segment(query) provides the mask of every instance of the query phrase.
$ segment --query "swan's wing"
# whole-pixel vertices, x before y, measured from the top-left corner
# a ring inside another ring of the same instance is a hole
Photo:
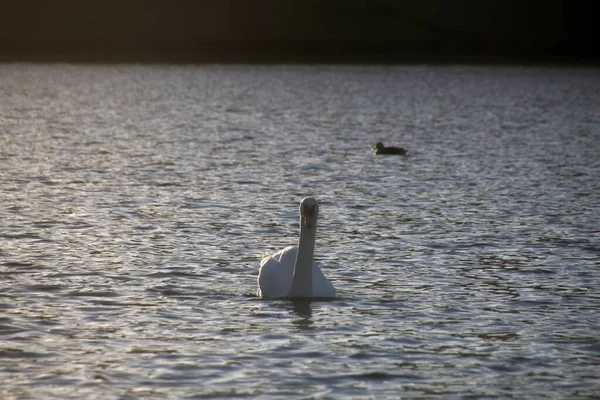
[[[271,256],[262,259],[258,279],[258,285],[259,287],[257,295],[264,298],[278,298],[287,297],[292,283],[293,275],[293,271],[295,256],[292,259],[291,263],[287,262],[290,258],[287,254],[290,248],[287,248]]]
[[[333,298],[336,294],[335,289],[330,281],[325,277],[318,264],[313,262],[313,297]]]
[[[297,254],[297,250],[298,250],[296,246],[289,246],[279,251],[275,256],[283,265],[288,266],[293,269],[295,262]]]

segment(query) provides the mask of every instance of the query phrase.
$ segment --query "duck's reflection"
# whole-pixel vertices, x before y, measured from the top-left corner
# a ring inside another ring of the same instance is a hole
[[[311,300],[292,300],[293,308],[294,313],[297,314],[298,318],[293,320],[292,323],[301,330],[309,330],[314,329],[313,326]]]

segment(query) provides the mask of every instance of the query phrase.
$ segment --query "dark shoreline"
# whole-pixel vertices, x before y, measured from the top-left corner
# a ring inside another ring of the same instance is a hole
[[[296,51],[291,50],[269,49],[229,48],[225,50],[212,48],[198,51],[180,52],[158,51],[99,51],[95,52],[83,51],[17,51],[0,53],[0,63],[70,63],[93,64],[272,64],[319,64],[350,65],[354,64],[397,65],[423,64],[428,65],[481,65],[572,66],[600,67],[600,57],[571,54],[542,54],[500,53],[496,54],[442,53],[415,51],[401,51],[379,52],[367,49],[330,50],[324,49]]]
[[[65,0],[51,2],[40,0],[24,0],[7,4],[0,14],[0,62],[153,63],[239,63],[390,64],[417,64],[600,65],[600,49],[595,40],[598,34],[593,3],[550,0],[483,2],[476,0],[437,0],[400,2],[392,0],[267,0],[218,2],[210,0],[118,0],[91,1]]]

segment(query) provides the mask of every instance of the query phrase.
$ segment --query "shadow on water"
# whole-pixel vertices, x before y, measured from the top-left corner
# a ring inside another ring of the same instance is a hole
[[[293,310],[297,315],[299,317],[291,322],[301,330],[310,330],[315,328],[313,326],[311,300],[292,300]]]

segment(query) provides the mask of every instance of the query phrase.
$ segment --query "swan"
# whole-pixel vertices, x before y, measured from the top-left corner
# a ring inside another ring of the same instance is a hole
[[[264,298],[335,298],[335,290],[331,282],[325,277],[320,268],[314,261],[314,252],[318,212],[318,204],[316,199],[312,197],[305,197],[300,203],[300,234],[298,246],[289,246],[272,255],[265,256],[261,261],[258,279],[258,289],[257,296]]]
[[[374,154],[379,155],[405,155],[408,151],[401,147],[387,146],[387,147],[381,142],[377,142],[373,149]]]

